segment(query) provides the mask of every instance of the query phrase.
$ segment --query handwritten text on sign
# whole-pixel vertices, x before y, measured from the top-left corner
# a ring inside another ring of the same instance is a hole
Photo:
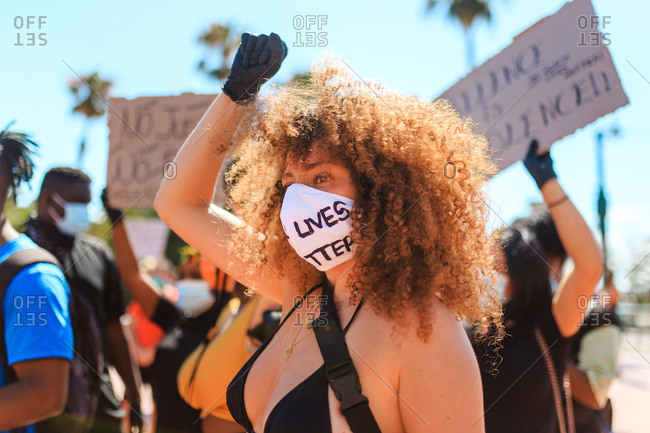
[[[576,0],[564,6],[556,13],[542,20],[515,38],[514,42],[498,54],[477,68],[440,96],[450,100],[458,111],[480,125],[480,131],[488,138],[502,169],[523,158],[532,139],[536,137],[542,150],[547,150],[554,142],[628,103],[607,47],[609,39],[605,40],[598,29],[598,21],[590,0]],[[585,43],[585,22],[594,27],[590,33],[600,35],[600,43]]]
[[[109,153],[107,173],[107,184],[109,191],[109,201],[112,207],[124,209],[134,206],[140,208],[151,208],[163,176],[173,177],[177,168],[171,164],[175,155],[216,96],[209,95],[183,94],[179,96],[155,97],[143,97],[131,100],[121,98],[111,99],[110,104],[112,109],[109,114],[108,123],[110,131],[109,138]]]

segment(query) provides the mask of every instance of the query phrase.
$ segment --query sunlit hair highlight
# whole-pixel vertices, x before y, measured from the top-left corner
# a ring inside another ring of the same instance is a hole
[[[284,193],[280,180],[288,157],[304,157],[315,147],[350,170],[358,194],[352,214],[353,240],[358,246],[350,286],[354,298],[362,297],[376,312],[397,324],[409,322],[410,316],[419,319],[418,335],[425,341],[432,330],[431,306],[437,298],[470,324],[480,329],[497,329],[496,338],[502,335],[501,308],[491,284],[493,273],[492,243],[486,229],[488,209],[483,188],[495,169],[486,138],[475,133],[471,120],[461,117],[446,100],[429,101],[383,89],[378,83],[360,81],[346,64],[337,58],[325,57],[310,70],[310,79],[302,83],[272,88],[248,109],[234,136],[239,159],[230,171],[237,174],[239,180],[230,193],[233,200],[242,207],[239,215],[250,229],[241,228],[233,238],[231,247],[251,263],[253,272],[266,265],[306,288],[323,276],[295,253],[286,239],[279,216]]]

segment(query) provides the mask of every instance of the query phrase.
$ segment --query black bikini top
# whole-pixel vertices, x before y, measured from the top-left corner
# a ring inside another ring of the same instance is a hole
[[[264,433],[303,433],[307,431],[315,433],[331,433],[331,428],[328,397],[329,384],[325,372],[324,364],[306,379],[290,391],[278,402],[269,415],[264,426]],[[274,337],[275,332],[253,355],[232,380],[227,391],[227,404],[231,414],[236,422],[245,427],[248,433],[254,433],[253,426],[248,417],[245,406],[244,395],[244,387],[249,370]],[[359,302],[351,319],[342,332],[345,334],[361,306],[363,302]],[[300,303],[296,303],[280,324],[279,329],[293,313]],[[302,298],[303,300],[323,284],[319,283],[308,291]]]

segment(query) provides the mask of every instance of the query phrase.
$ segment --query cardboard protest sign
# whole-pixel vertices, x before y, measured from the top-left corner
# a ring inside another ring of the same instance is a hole
[[[139,208],[153,208],[153,201],[164,176],[173,177],[177,168],[170,162],[217,95],[200,95],[187,93],[177,96],[155,97],[142,97],[135,99],[113,98],[110,102],[111,109],[108,117],[109,135],[109,153],[107,173],[108,198],[111,206],[121,209],[126,209],[132,206]]]
[[[590,0],[576,0],[566,4],[556,13],[540,21],[514,39],[513,43],[470,73],[440,96],[451,101],[457,111],[479,124],[479,130],[488,138],[502,169],[523,158],[533,137],[539,141],[541,150],[547,150],[555,142],[629,102],[624,91],[607,47],[611,42],[610,34],[600,32],[598,25],[607,26],[607,17],[597,17]]]

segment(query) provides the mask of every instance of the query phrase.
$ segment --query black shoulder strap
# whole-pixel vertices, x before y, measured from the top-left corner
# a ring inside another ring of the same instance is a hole
[[[16,251],[0,264],[0,299],[3,299],[6,290],[15,276],[27,266],[36,263],[50,263],[55,265],[61,269],[61,266],[56,258],[52,254],[41,248],[32,248]]]
[[[321,314],[314,327],[314,332],[325,364],[327,379],[336,397],[341,402],[341,412],[345,417],[353,433],[374,433],[381,432],[370,409],[368,400],[362,393],[361,387],[357,373],[351,359],[343,334],[334,303],[333,291],[326,277],[325,279],[321,301]]]
[[[16,380],[13,376],[13,370],[9,368],[4,333],[4,316],[2,313],[2,305],[6,291],[12,280],[27,266],[37,263],[48,263],[53,264],[61,268],[61,266],[54,256],[42,248],[34,248],[32,249],[24,249],[17,251],[12,254],[0,264],[0,361],[4,368],[7,382],[11,380]]]

